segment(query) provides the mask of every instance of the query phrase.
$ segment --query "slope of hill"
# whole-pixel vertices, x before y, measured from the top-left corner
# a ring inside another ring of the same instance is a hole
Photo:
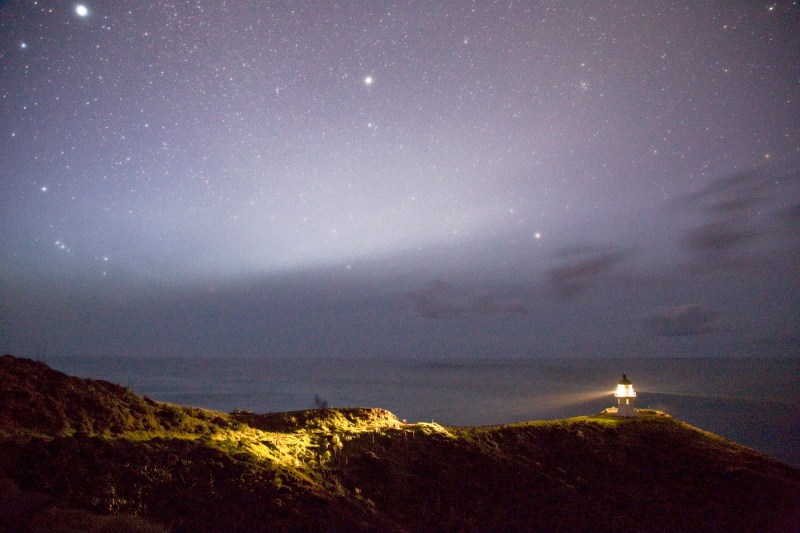
[[[111,383],[69,377],[40,363],[4,355],[0,360],[0,525],[0,531],[344,531],[568,531],[794,531],[800,523],[800,470],[654,411],[630,420],[601,416],[478,428],[443,427],[432,423],[405,424],[383,409],[328,409],[275,414],[223,413],[156,402]]]

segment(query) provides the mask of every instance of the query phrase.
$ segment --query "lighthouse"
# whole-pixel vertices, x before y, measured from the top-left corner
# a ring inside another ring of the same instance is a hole
[[[623,374],[622,379],[618,382],[615,394],[618,403],[616,416],[623,417],[631,417],[636,416],[634,408],[634,404],[636,393],[631,382],[627,378],[625,374]]]

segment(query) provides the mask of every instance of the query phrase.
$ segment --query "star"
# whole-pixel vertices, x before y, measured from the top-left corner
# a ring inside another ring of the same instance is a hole
[[[774,19],[788,12],[778,0],[667,11],[643,2],[610,7],[553,6],[547,15],[520,3],[421,2],[411,18],[376,9],[360,16],[322,1],[313,10],[252,8],[249,2],[225,2],[224,17],[207,2],[149,2],[146,9],[133,9],[130,2],[0,2],[4,35],[0,123],[1,221],[0,280],[17,275],[45,287],[107,271],[123,301],[154,277],[167,288],[233,287],[252,279],[307,279],[351,265],[366,293],[365,276],[376,276],[374,300],[396,305],[383,297],[439,277],[478,294],[497,282],[502,292],[531,284],[524,297],[568,299],[586,285],[627,277],[663,281],[666,287],[636,309],[693,299],[686,286],[673,282],[672,271],[688,271],[692,284],[762,254],[791,264],[797,181],[765,175],[714,185],[729,170],[792,167],[800,143],[789,118],[797,103],[787,71],[800,34]],[[745,292],[768,286],[766,281],[733,287],[741,298],[704,291],[710,303],[764,301],[772,296]],[[720,251],[705,241],[753,225],[759,234]],[[575,297],[584,313],[618,291],[586,291]],[[661,334],[633,325],[625,341],[642,334],[631,354]],[[606,341],[591,339],[601,325],[580,330],[588,354]],[[419,346],[397,343],[390,349],[416,356]],[[788,312],[782,307],[769,331],[779,331]],[[578,317],[553,334],[568,336]],[[22,324],[27,335],[37,339],[36,324]],[[266,353],[273,335],[251,349]],[[526,335],[509,343],[520,348],[533,338]],[[724,44],[702,28],[725,32]],[[558,339],[541,353],[561,353]],[[438,31],[437,22],[446,18],[451,31]],[[616,299],[609,307],[634,312]],[[638,323],[633,313],[618,327]],[[635,44],[618,40],[635,34]],[[777,276],[775,286],[793,281]],[[9,293],[0,282],[0,299]]]

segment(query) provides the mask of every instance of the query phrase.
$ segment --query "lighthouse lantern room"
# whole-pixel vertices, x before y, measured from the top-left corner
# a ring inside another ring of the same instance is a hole
[[[616,416],[625,417],[631,417],[636,416],[634,407],[634,403],[636,395],[632,383],[627,378],[625,374],[623,374],[622,378],[618,383],[615,394],[617,401],[617,411]]]

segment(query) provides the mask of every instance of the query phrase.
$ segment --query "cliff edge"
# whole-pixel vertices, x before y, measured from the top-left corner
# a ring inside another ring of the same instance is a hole
[[[152,401],[114,383],[70,377],[40,363],[7,355],[0,357],[0,531],[608,531],[800,531],[800,471],[769,457],[655,411],[644,411],[633,420],[602,415],[486,427],[446,427],[431,423],[405,423],[381,408],[324,409],[273,414],[225,413]]]

